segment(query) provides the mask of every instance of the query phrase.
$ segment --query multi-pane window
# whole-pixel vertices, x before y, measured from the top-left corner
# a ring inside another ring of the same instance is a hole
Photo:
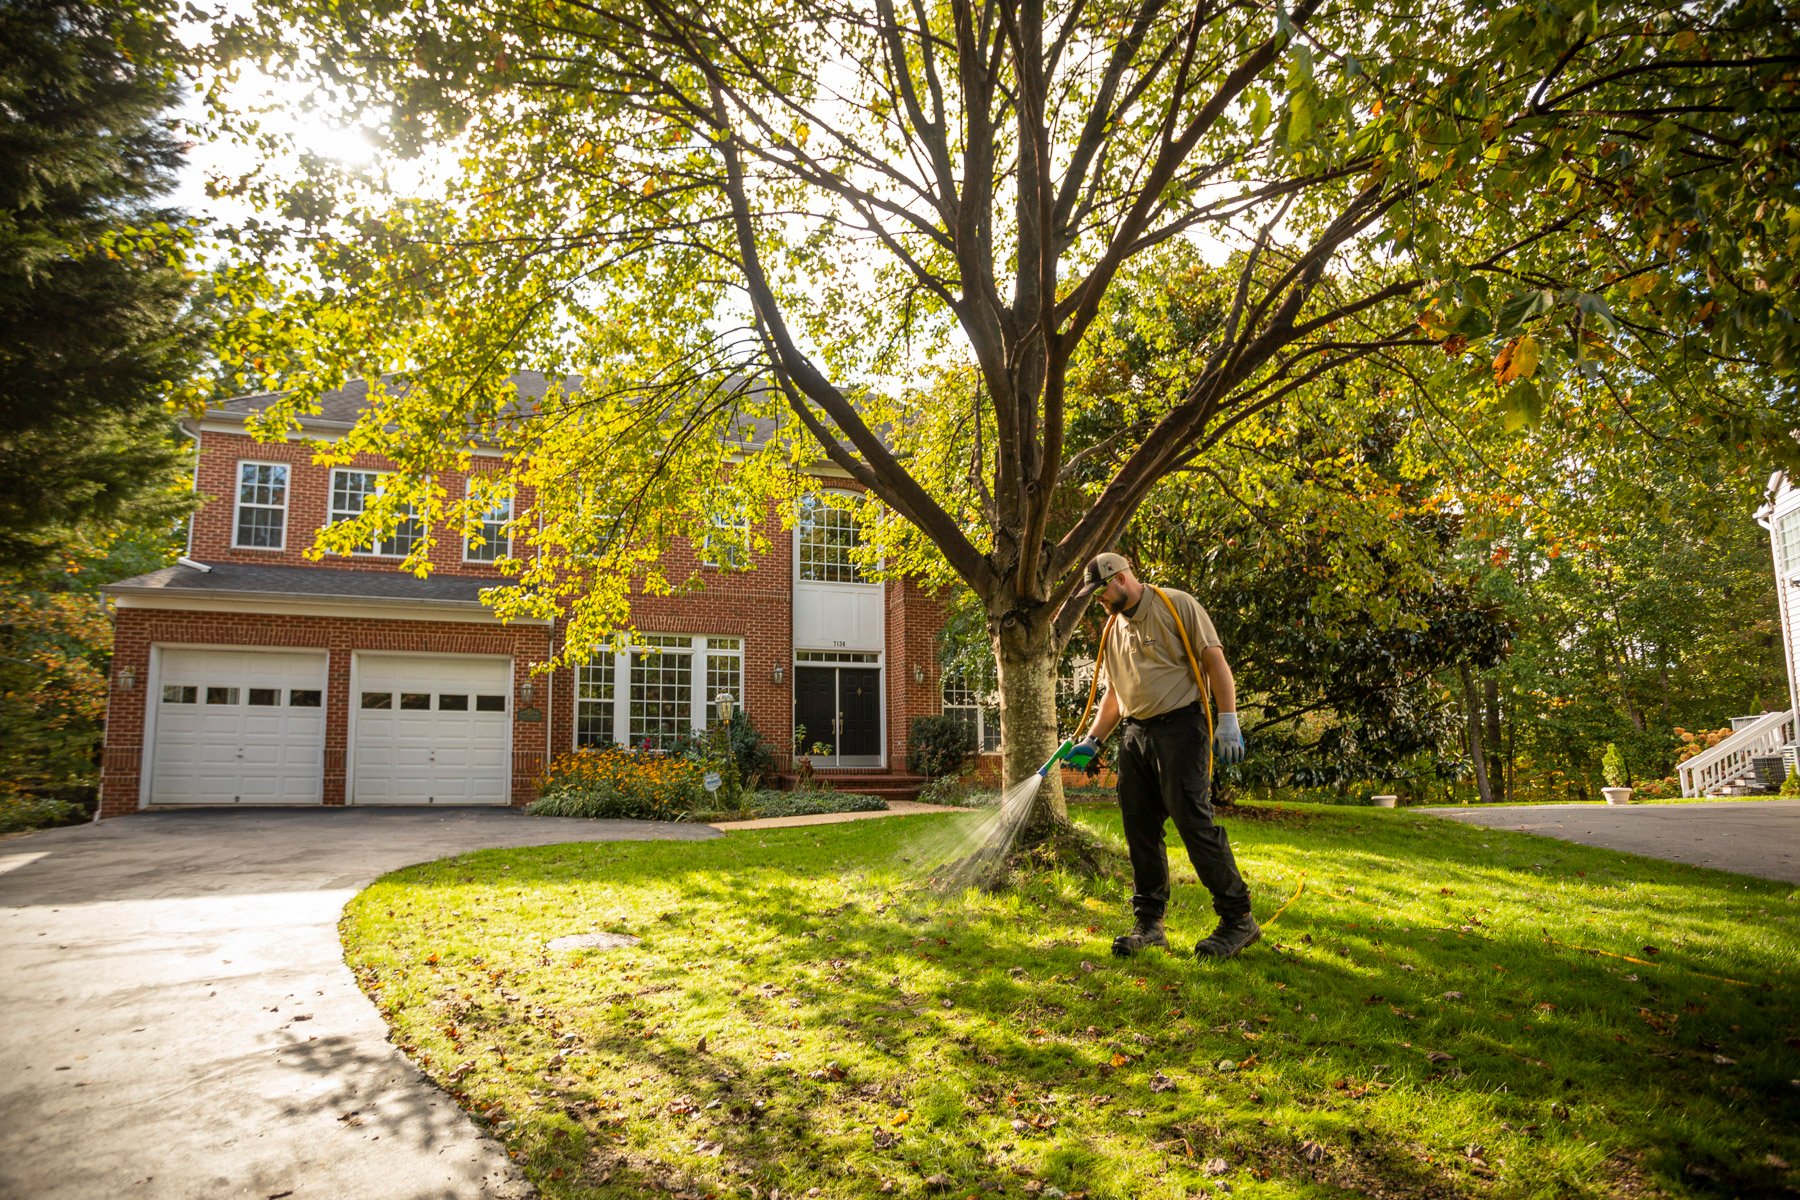
[[[511,519],[511,499],[506,497],[497,497],[482,518],[479,537],[470,537],[465,544],[465,561],[478,562],[494,562],[510,553],[510,542],[507,526]]]
[[[825,495],[810,495],[802,499],[796,531],[800,578],[807,581],[853,583],[867,582],[852,553],[860,544],[860,531],[854,512],[846,507],[837,507]]]
[[[608,650],[576,668],[576,746],[595,748],[615,744],[615,706],[616,698],[614,658]]]
[[[693,679],[694,653],[690,638],[641,635],[635,639],[630,654],[629,745],[647,749],[663,749],[693,728]]]
[[[705,690],[701,698],[705,711],[705,723],[708,728],[715,728],[719,723],[717,699],[722,692],[733,697],[733,710],[741,710],[744,706],[741,638],[712,637],[706,640],[705,673]]]
[[[728,570],[741,570],[749,566],[750,522],[748,518],[736,515],[715,515],[711,520],[711,528],[704,538],[701,555],[703,564]]]
[[[1783,571],[1792,572],[1800,569],[1800,508],[1781,516],[1777,523],[1777,534]]]
[[[620,744],[635,749],[664,749],[675,740],[717,725],[716,697],[722,692],[732,695],[735,709],[743,709],[743,641],[739,637],[633,634],[630,646],[621,651],[604,649],[576,669],[575,745],[584,749]]]
[[[962,670],[952,669],[944,673],[942,685],[943,714],[970,729],[980,753],[997,752],[1000,744],[1000,722],[997,701],[991,690],[977,690]]]
[[[332,523],[357,517],[380,491],[381,472],[357,470],[335,470],[332,475],[330,518]],[[423,537],[423,527],[409,504],[391,533],[377,536],[372,543],[359,549],[356,553],[390,556],[403,556],[409,554]]]
[[[284,545],[288,465],[276,463],[240,462],[238,468],[234,546],[248,548],[282,549]]]

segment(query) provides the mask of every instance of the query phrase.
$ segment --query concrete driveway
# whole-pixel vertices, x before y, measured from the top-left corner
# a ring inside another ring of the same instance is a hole
[[[336,925],[346,901],[384,871],[473,849],[593,840],[718,837],[706,826],[542,819],[507,810],[312,809],[151,813],[0,842],[0,1197],[40,1200],[255,1198],[305,1200],[515,1199],[534,1193],[502,1150],[386,1041],[386,1027],[343,963]]]
[[[1619,806],[1587,804],[1493,806],[1477,808],[1425,808],[1418,811],[1471,824],[1539,834],[1584,844],[1800,884],[1800,800],[1774,800]]]

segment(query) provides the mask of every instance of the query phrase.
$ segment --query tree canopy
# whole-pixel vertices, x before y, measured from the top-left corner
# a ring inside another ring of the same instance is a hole
[[[193,281],[185,262],[192,235],[181,214],[159,206],[182,156],[172,124],[178,50],[169,33],[171,6],[157,3],[90,3],[73,0],[25,0],[0,8],[0,397],[0,559],[43,558],[67,542],[76,526],[117,521],[132,507],[158,495],[171,521],[182,506],[167,484],[178,453],[166,404],[194,368],[203,341],[188,308]]]
[[[241,229],[227,342],[244,384],[292,388],[263,426],[272,434],[345,375],[407,374],[334,454],[376,448],[403,466],[393,501],[456,506],[431,494],[430,470],[498,435],[536,472],[545,528],[561,530],[636,506],[676,533],[815,452],[892,514],[882,549],[897,568],[937,566],[981,598],[997,654],[1009,776],[1038,761],[1055,739],[1052,662],[1082,613],[1070,598],[1084,560],[1114,543],[1159,484],[1335,374],[1377,361],[1441,395],[1478,397],[1482,419],[1526,428],[1557,407],[1583,422],[1632,374],[1664,378],[1683,415],[1765,459],[1796,460],[1794,269],[1800,211],[1793,189],[1800,66],[1794,22],[1767,0],[1704,5],[1618,0],[1566,6],[1172,5],[1163,0],[841,5],[822,0],[720,4],[285,0],[223,30],[219,49],[316,82],[348,111],[389,113],[368,127],[396,155],[435,145],[456,156],[435,196],[393,197],[318,161],[299,179],[261,173],[238,186],[276,217]],[[1103,318],[1117,286],[1175,244],[1201,255],[1208,301],[1187,353],[1164,360],[1155,384],[1109,410],[1089,385],[1107,369]],[[582,593],[587,633],[618,623],[650,560],[616,537]],[[505,373],[524,361],[581,375],[586,386],[516,421]],[[1692,382],[1738,369],[1764,382],[1759,402],[1725,404]],[[746,418],[781,419],[792,436],[746,446]],[[771,381],[767,391],[719,386],[746,375]]]

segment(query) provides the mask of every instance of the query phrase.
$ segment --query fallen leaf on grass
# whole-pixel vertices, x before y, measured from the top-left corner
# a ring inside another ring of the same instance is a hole
[[[900,1140],[897,1134],[884,1130],[875,1130],[872,1136],[872,1141],[875,1148],[881,1150],[892,1148]]]
[[[1152,1093],[1164,1093],[1177,1090],[1177,1084],[1159,1070],[1151,1080],[1149,1086]]]
[[[1301,1156],[1309,1163],[1316,1164],[1322,1162],[1327,1156],[1326,1148],[1316,1142],[1308,1140],[1303,1142],[1300,1149]]]
[[[1440,1051],[1428,1051],[1426,1054],[1428,1061],[1435,1064],[1453,1061],[1454,1056],[1448,1053]]]
[[[1765,1154],[1764,1165],[1779,1170],[1786,1170],[1790,1168],[1790,1164],[1779,1156],[1773,1153]]]
[[[1223,1158],[1215,1157],[1207,1159],[1202,1168],[1205,1173],[1211,1176],[1220,1176],[1226,1174],[1230,1169],[1229,1165]]]
[[[890,1121],[890,1125],[895,1128],[899,1128],[910,1122],[912,1114],[908,1111],[902,1110]]]

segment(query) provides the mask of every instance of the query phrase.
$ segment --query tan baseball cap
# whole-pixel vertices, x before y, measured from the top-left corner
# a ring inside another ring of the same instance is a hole
[[[1083,583],[1076,590],[1076,596],[1084,596],[1100,589],[1114,576],[1131,569],[1128,559],[1117,553],[1106,552],[1095,556],[1084,569]]]

